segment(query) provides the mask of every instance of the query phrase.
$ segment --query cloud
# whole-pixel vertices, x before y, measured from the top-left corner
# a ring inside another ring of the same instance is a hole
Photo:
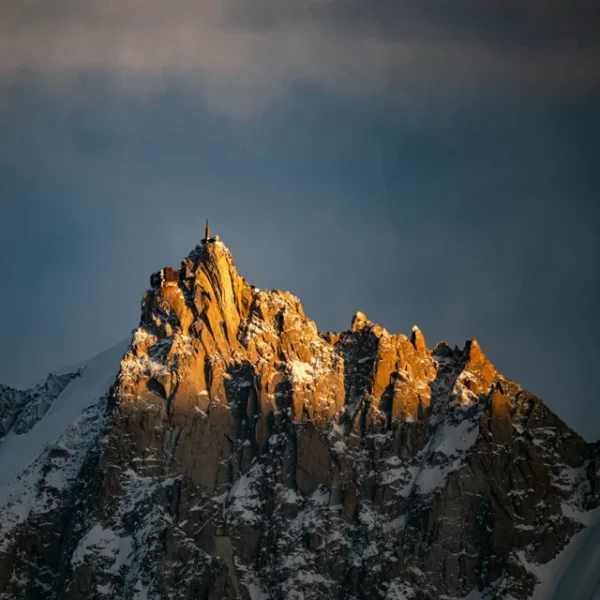
[[[509,3],[426,0],[420,3],[403,0],[379,3],[354,0],[227,0],[217,1],[165,0],[110,0],[102,2],[57,0],[50,7],[41,0],[26,2],[11,0],[2,3],[0,25],[0,78],[26,72],[38,77],[67,79],[89,70],[104,71],[121,91],[145,91],[164,75],[181,75],[215,109],[227,114],[244,115],[262,111],[288,95],[299,82],[321,86],[333,92],[409,108],[424,102],[452,102],[485,86],[560,93],[585,93],[600,88],[599,47],[591,22],[596,8],[585,0],[566,5],[549,2]]]

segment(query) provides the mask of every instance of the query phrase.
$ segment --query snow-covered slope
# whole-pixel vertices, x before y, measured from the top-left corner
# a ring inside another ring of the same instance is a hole
[[[0,442],[0,507],[4,506],[11,498],[22,497],[23,489],[33,474],[33,481],[37,481],[38,473],[32,474],[28,469],[45,453],[52,447],[57,445],[65,434],[89,408],[105,402],[107,393],[114,382],[122,358],[130,342],[130,337],[104,352],[77,366],[73,371],[79,376],[70,378],[66,386],[55,397],[43,415],[24,433],[10,431]]]
[[[541,582],[536,591],[534,600],[600,600],[600,508],[586,515],[582,515],[586,528],[574,536],[567,547],[560,553],[558,557],[543,567],[538,573]]]

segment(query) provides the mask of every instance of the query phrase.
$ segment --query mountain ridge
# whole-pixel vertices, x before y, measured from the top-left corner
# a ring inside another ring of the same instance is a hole
[[[0,553],[0,567],[11,575],[0,580],[0,598],[225,598],[387,598],[423,600],[440,597],[534,598],[537,566],[550,563],[584,527],[587,516],[598,506],[600,494],[600,448],[575,434],[535,396],[499,374],[473,338],[461,349],[442,343],[429,350],[418,326],[410,336],[392,335],[358,311],[348,332],[322,334],[304,313],[300,301],[289,292],[258,290],[239,276],[229,251],[218,239],[197,246],[181,264],[194,274],[189,280],[163,284],[144,293],[140,324],[125,352],[110,390],[95,404],[96,426],[88,444],[81,444],[74,432],[65,457],[56,446],[49,449],[40,493],[56,495],[51,508],[39,505],[11,528]],[[35,527],[40,521],[54,524],[45,534]],[[49,474],[62,482],[57,495]]]

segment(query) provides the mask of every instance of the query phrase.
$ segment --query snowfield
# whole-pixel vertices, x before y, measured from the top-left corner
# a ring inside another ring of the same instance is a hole
[[[540,574],[541,583],[536,590],[533,600],[600,600],[600,509],[596,509],[592,513],[588,514],[587,527],[575,536],[564,551],[553,561],[544,566],[544,572]]]

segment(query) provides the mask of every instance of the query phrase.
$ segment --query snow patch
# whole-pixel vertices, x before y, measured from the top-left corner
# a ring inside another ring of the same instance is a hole
[[[236,481],[226,499],[226,515],[234,520],[239,520],[249,524],[256,524],[261,520],[257,510],[261,507],[262,503],[259,491],[257,487],[258,480],[262,474],[264,468],[260,465],[254,465],[249,472],[243,475]]]
[[[314,379],[314,371],[312,366],[307,363],[299,361],[290,361],[288,366],[289,370],[289,374],[294,384],[306,384],[312,382]]]
[[[110,572],[116,575],[122,566],[128,564],[128,559],[133,549],[133,541],[131,536],[121,537],[117,536],[112,530],[104,529],[99,525],[95,525],[80,541],[72,556],[72,564],[76,566],[84,563],[88,554],[93,553],[112,561]]]

